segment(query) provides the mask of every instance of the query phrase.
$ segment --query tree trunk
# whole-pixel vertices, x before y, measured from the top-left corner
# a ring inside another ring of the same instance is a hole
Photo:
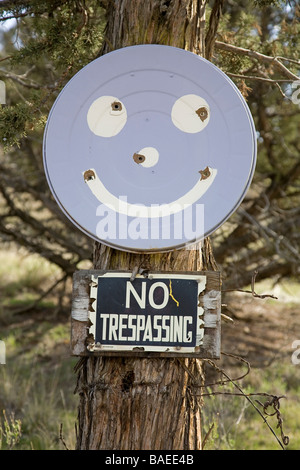
[[[101,54],[117,49],[128,46],[140,44],[161,44],[173,46],[185,49],[196,53],[203,56],[205,55],[205,14],[206,0],[109,0],[102,2],[106,5],[107,17],[107,24],[105,33],[104,42]]]
[[[200,420],[201,401],[199,397],[200,386],[203,382],[202,362],[196,359],[190,359],[96,357],[81,360],[78,375],[77,391],[80,396],[77,449],[84,450],[100,449],[115,450],[200,450],[202,446]],[[204,55],[205,0],[173,0],[169,1],[151,0],[116,0],[106,2],[107,14],[107,25],[102,54],[128,45],[154,43],[176,46]],[[96,243],[94,253],[94,269],[133,270],[136,266],[156,271],[188,271],[217,270],[210,243],[207,239],[190,250],[180,250],[162,254],[140,255],[121,252]]]

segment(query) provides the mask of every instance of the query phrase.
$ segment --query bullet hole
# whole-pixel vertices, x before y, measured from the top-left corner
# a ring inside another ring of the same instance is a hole
[[[136,153],[134,153],[133,158],[134,161],[138,164],[140,164],[144,162],[146,158],[144,157],[146,156]]]
[[[200,170],[199,173],[201,174],[201,178],[200,181],[205,180],[211,175],[211,173],[209,167],[207,166],[204,170]]]
[[[84,172],[84,181],[86,182],[94,180],[96,177],[95,172],[92,170],[88,170]]]
[[[208,117],[208,111],[206,107],[200,107],[197,111],[196,109],[196,114],[198,115],[202,122],[204,122]]]
[[[119,101],[115,101],[111,104],[112,110],[113,111],[122,111],[122,105]]]

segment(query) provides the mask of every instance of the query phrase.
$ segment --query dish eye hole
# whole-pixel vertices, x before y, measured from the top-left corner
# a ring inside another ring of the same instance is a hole
[[[209,105],[204,98],[198,95],[193,94],[183,95],[183,96],[175,101],[172,109],[171,116],[173,124],[180,130],[187,133],[196,133],[200,132],[204,130],[208,124],[210,120],[210,109]]]
[[[127,121],[127,114],[125,105],[117,97],[104,95],[96,99],[89,108],[87,115],[87,123],[91,131],[97,136],[109,138],[113,137],[119,134],[124,127]]]
[[[200,107],[197,111],[196,109],[196,114],[198,115],[202,122],[204,122],[208,117],[208,111],[206,107]]]
[[[122,106],[121,102],[117,101],[115,101],[111,104],[112,110],[113,111],[122,111]]]

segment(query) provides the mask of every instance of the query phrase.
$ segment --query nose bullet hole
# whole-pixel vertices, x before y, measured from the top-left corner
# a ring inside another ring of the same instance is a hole
[[[202,122],[204,122],[208,117],[208,112],[207,108],[203,107],[200,107],[196,112],[197,116],[198,115]]]
[[[88,170],[84,172],[84,180],[85,182],[93,180],[96,178],[95,174],[93,170]]]
[[[145,160],[146,159],[145,156],[137,153],[134,153],[133,158],[136,163],[139,164],[143,163]]]
[[[120,102],[116,101],[111,104],[112,110],[113,111],[121,111],[122,109],[122,104]]]

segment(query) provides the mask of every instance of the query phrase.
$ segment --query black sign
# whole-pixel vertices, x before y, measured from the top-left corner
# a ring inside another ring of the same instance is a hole
[[[204,276],[185,275],[185,276],[157,274],[151,278],[137,277],[134,281],[130,281],[129,274],[119,275],[106,274],[94,279],[94,286],[90,296],[96,299],[93,305],[95,313],[91,314],[92,327],[89,331],[94,334],[95,342],[95,349],[110,350],[132,350],[136,348],[142,348],[146,351],[172,351],[193,352],[197,346],[202,345],[203,333],[203,310],[199,305],[199,294],[204,290],[206,280]]]

